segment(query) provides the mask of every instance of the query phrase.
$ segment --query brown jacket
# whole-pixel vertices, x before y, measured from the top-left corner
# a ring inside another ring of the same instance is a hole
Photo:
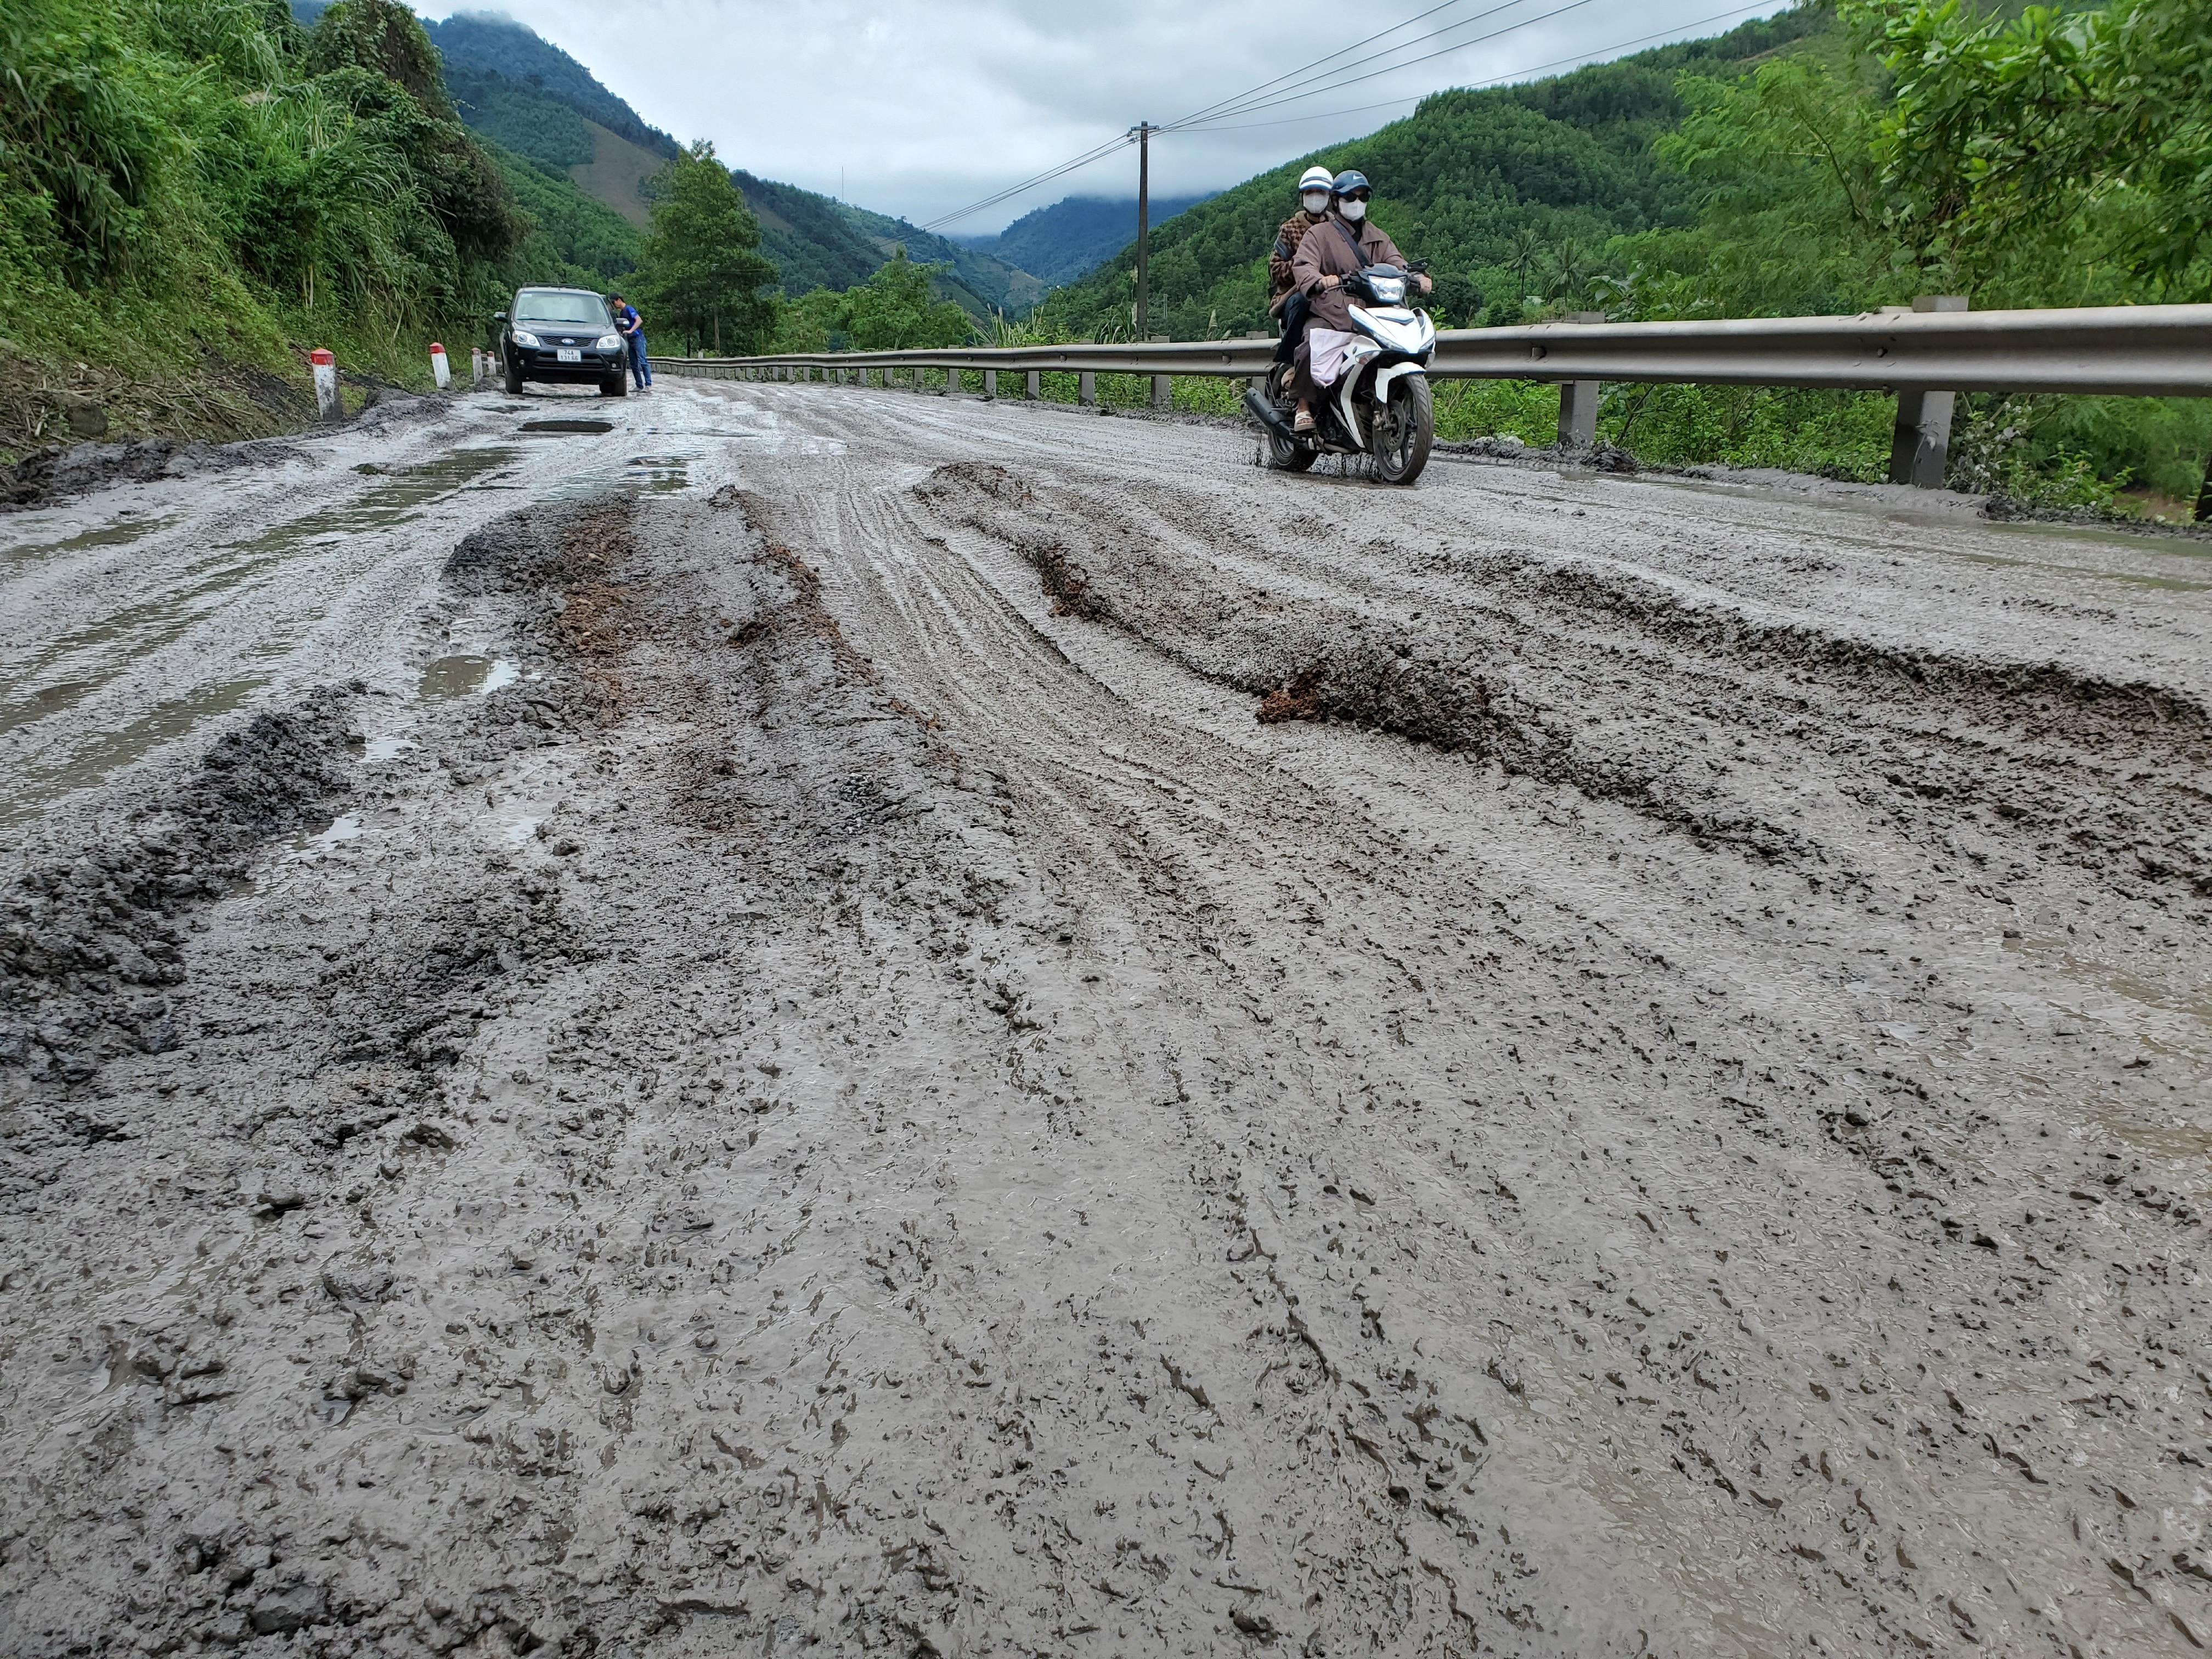
[[[1296,286],[1291,264],[1305,233],[1326,216],[1312,215],[1302,209],[1282,223],[1271,250],[1269,260],[1269,295],[1271,309]]]
[[[1348,302],[1340,286],[1323,287],[1324,276],[1347,276],[1370,265],[1387,264],[1403,267],[1404,260],[1393,240],[1370,221],[1353,227],[1333,213],[1304,236],[1292,262],[1294,284],[1309,296],[1315,325],[1346,331],[1350,325]],[[1350,240],[1356,234],[1361,253],[1355,260]]]

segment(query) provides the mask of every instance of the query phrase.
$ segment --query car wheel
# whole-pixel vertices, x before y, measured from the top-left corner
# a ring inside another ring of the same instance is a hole
[[[629,389],[627,377],[618,374],[601,381],[599,386],[601,395],[608,397],[625,397]]]
[[[519,365],[510,359],[504,368],[503,387],[507,395],[517,396],[522,395],[524,386],[524,376]]]

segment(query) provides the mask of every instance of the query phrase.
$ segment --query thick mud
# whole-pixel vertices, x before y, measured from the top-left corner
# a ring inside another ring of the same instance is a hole
[[[2212,1638],[2212,1375],[2203,1225],[2212,1129],[2208,574],[2191,550],[1796,495],[1443,460],[1413,492],[1262,472],[1234,433],[841,388],[677,385],[566,453],[601,494],[472,497],[473,462],[356,528],[349,562],[295,533],[231,607],[344,609],[351,635],[283,659],[261,700],[48,799],[7,849],[0,1289],[0,1647],[15,1652],[1191,1654],[2193,1653]],[[11,640],[15,661],[83,659],[165,619],[104,617],[85,600]],[[47,745],[97,741],[91,694],[19,727]],[[679,474],[630,466],[646,418],[691,447]],[[218,505],[168,497],[161,570]],[[105,559],[51,526],[34,563]],[[217,680],[252,649],[192,633]]]

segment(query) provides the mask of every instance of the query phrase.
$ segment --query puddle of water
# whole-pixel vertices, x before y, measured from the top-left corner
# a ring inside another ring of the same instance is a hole
[[[98,686],[95,682],[70,682],[43,688],[33,693],[28,699],[0,711],[0,734],[73,707]]]
[[[103,546],[127,544],[178,521],[175,515],[152,518],[122,520],[57,541],[0,549],[0,557],[10,562],[27,561],[42,555]]]
[[[520,429],[526,434],[602,434],[614,431],[614,422],[606,420],[583,418],[538,420],[524,422]]]
[[[294,850],[287,854],[285,862],[309,860],[359,837],[363,834],[360,821],[355,815],[345,815],[337,818],[320,833],[295,836],[293,842]]]
[[[351,502],[312,514],[234,546],[241,550],[276,550],[319,538],[393,526],[420,516],[419,509],[436,499],[476,483],[478,480],[520,458],[520,449],[504,445],[458,449],[439,458],[390,475],[391,481],[369,489]]]
[[[441,699],[495,691],[520,679],[520,671],[511,661],[475,654],[454,654],[435,659],[424,667],[418,684],[417,698]]]
[[[520,848],[527,844],[536,833],[542,821],[538,818],[525,817],[503,826],[502,839],[511,847]]]
[[[259,678],[209,685],[185,698],[161,705],[147,715],[99,739],[69,759],[47,767],[23,767],[14,787],[0,800],[0,824],[11,825],[34,819],[55,801],[75,791],[104,782],[110,775],[208,720],[234,710],[269,683]]]
[[[363,758],[370,762],[379,762],[394,758],[402,754],[412,751],[417,746],[412,742],[395,737],[382,737],[369,739],[364,747]]]

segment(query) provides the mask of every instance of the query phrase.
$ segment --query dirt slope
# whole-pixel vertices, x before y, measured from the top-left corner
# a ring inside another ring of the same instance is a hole
[[[288,657],[249,721],[216,718],[76,798],[56,794],[11,846],[5,1100],[2,1646],[10,1651],[1190,1653],[2192,1653],[2212,1636],[2205,1537],[2208,1064],[2207,618],[2201,558],[2151,544],[1751,494],[1443,463],[1412,493],[1256,471],[1246,441],[1212,429],[830,388],[671,386],[591,454],[654,447],[638,424],[699,434],[683,489],[563,503],[453,496],[442,515],[272,566],[266,610],[374,589],[342,647]],[[27,574],[79,608],[24,625],[14,660],[75,661],[102,602],[45,547]],[[443,696],[450,640],[465,635],[512,676]],[[224,683],[255,647],[234,615],[191,671]]]

